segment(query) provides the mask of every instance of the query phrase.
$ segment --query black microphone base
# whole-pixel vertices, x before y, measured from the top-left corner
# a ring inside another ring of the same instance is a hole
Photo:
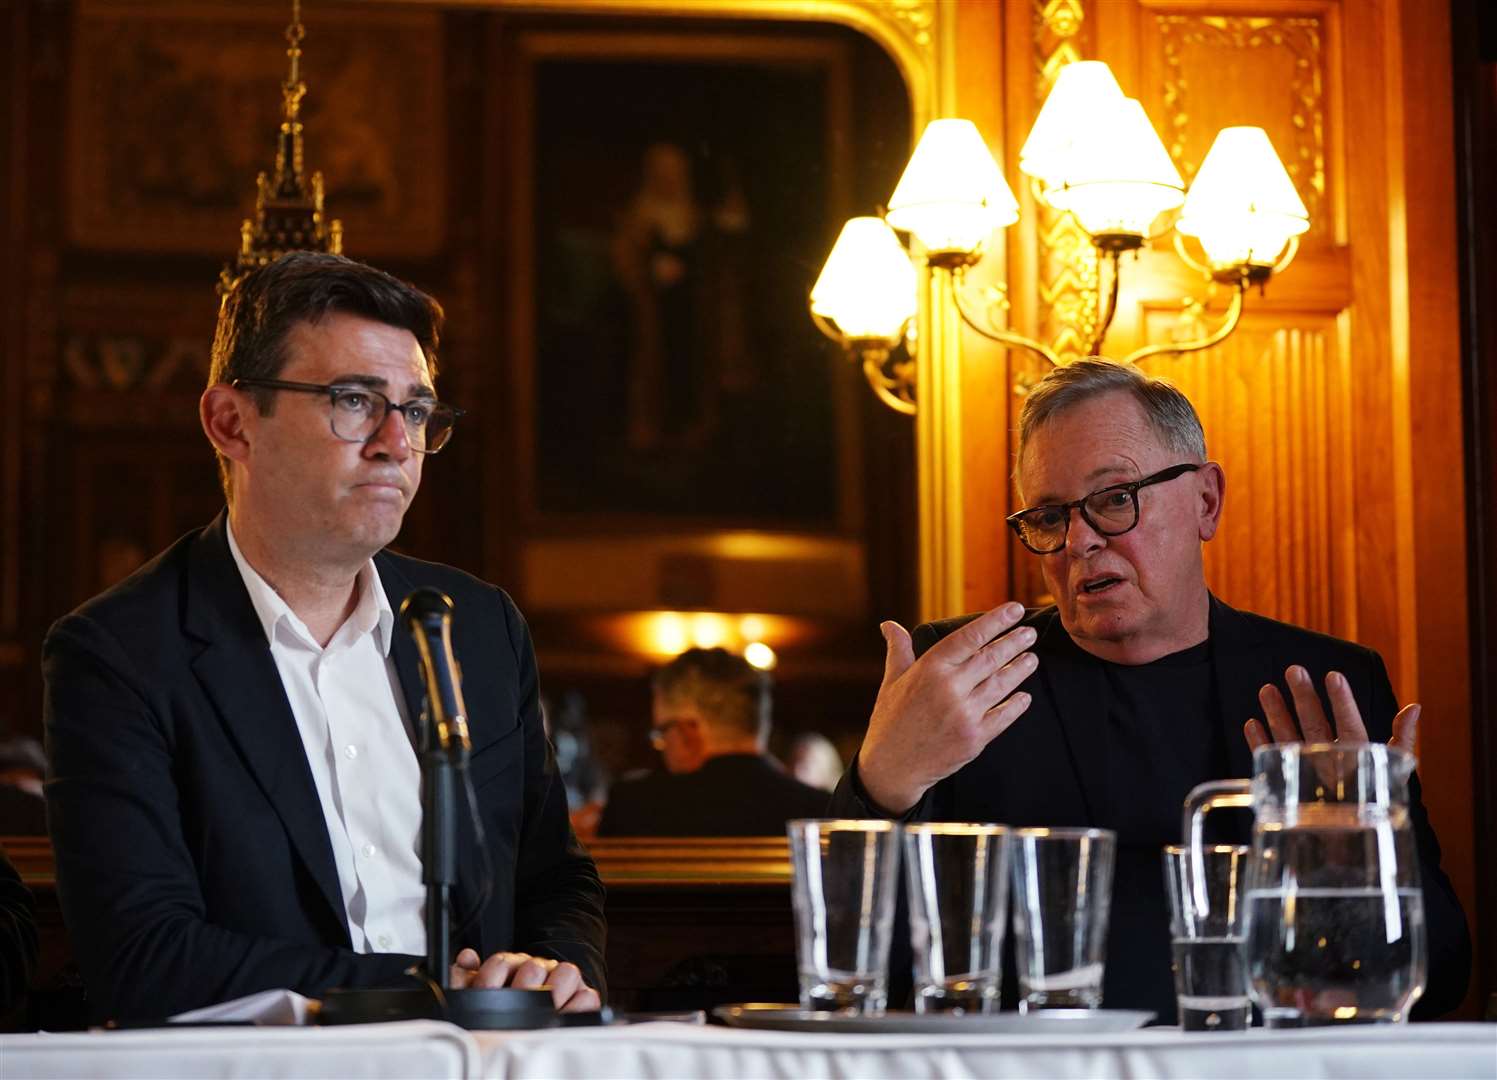
[[[335,990],[324,993],[316,1022],[322,1025],[386,1022],[413,1019],[429,1019],[449,1022],[468,1030],[526,1030],[559,1026],[561,1021],[548,990],[531,990],[511,988],[485,989],[451,989],[439,992],[424,988]]]

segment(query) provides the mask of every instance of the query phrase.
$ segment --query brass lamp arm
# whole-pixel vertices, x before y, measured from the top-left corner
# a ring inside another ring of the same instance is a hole
[[[860,360],[863,373],[874,393],[885,405],[905,415],[912,415],[916,412],[913,365],[909,359],[897,360],[890,364],[892,353],[900,338],[893,343],[876,339],[851,338],[843,334],[828,320],[812,308],[809,313],[815,325],[827,337],[842,347],[850,356]]]
[[[968,311],[963,302],[963,273],[960,268],[951,271],[950,284],[954,305],[963,322],[979,334],[998,343],[1027,350],[1046,360],[1053,366],[1059,366],[1061,361],[1055,352],[1041,343],[1018,333],[981,325]]]
[[[1214,332],[1201,339],[1179,343],[1164,343],[1142,347],[1127,355],[1122,361],[1126,364],[1134,364],[1156,355],[1192,352],[1207,349],[1223,341],[1235,330],[1243,312],[1245,294],[1251,282],[1245,274],[1238,282],[1237,289],[1230,303],[1223,322]]]

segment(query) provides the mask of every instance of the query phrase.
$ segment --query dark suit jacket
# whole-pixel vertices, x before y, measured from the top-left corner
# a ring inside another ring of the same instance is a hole
[[[97,1016],[157,1017],[270,988],[286,987],[314,996],[329,988],[397,984],[416,956],[354,953],[326,824],[300,737],[265,636],[227,545],[224,515],[186,537],[125,581],[54,624],[43,650],[49,761],[47,794],[61,905]],[[528,629],[507,594],[454,569],[381,552],[374,563],[394,609],[415,586],[435,586],[453,597],[453,650],[462,667],[473,745],[470,769],[493,873],[492,894],[479,912],[483,867],[467,814],[459,811],[459,881],[454,890],[454,943],[479,950],[519,949],[577,963],[590,984],[603,991],[603,891],[594,866],[569,829],[565,799],[537,708],[537,675]],[[422,690],[414,644],[398,623],[391,650],[411,718],[420,716]]]
[[[1096,703],[1105,699],[1104,674],[1070,643],[1054,606],[1031,612],[1023,622],[1037,629],[1038,668],[1022,687],[1033,696],[1029,709],[972,762],[933,788],[908,816],[915,820],[991,821],[1016,826],[1111,826],[1105,811],[1118,787],[1131,781],[1109,768],[1108,752],[1095,717]],[[1285,669],[1295,662],[1306,667],[1320,686],[1327,671],[1338,670],[1349,679],[1371,739],[1386,742],[1397,707],[1383,661],[1373,650],[1232,608],[1212,597],[1209,626],[1216,692],[1228,753],[1228,777],[1248,778],[1253,763],[1241,726],[1261,712],[1256,693],[1265,682],[1281,683]],[[1103,1001],[1110,1007],[1152,1009],[1166,1020],[1175,1014],[1167,913],[1158,843],[1134,844],[1120,835],[1116,862]],[[1415,1016],[1435,1016],[1457,1007],[1464,995],[1470,968],[1470,941],[1463,912],[1439,861],[1439,846],[1421,801],[1418,777],[1411,780],[1411,813],[1420,855],[1429,945],[1429,981]],[[879,816],[861,791],[853,765],[834,794],[833,813],[850,816]],[[972,616],[918,626],[913,637],[918,655]],[[1012,979],[1005,978],[1005,994],[1012,993]],[[1146,800],[1151,791],[1128,792]]]
[[[599,827],[599,836],[784,836],[787,819],[826,816],[830,793],[799,782],[768,757],[750,754],[730,754],[710,758],[700,769],[686,774],[653,773],[637,779],[621,780],[613,785]]]

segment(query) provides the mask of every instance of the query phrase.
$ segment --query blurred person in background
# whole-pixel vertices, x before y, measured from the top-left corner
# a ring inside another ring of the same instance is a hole
[[[664,771],[614,783],[599,826],[599,836],[783,835],[786,820],[825,815],[828,793],[794,779],[767,751],[771,722],[771,677],[727,649],[691,649],[683,653],[654,675],[652,743],[662,756]]]

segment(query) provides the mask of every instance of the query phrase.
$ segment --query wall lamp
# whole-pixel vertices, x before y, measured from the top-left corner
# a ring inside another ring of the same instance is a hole
[[[1208,349],[1232,334],[1241,317],[1245,292],[1288,266],[1309,223],[1308,212],[1263,128],[1231,126],[1219,132],[1187,193],[1181,176],[1137,99],[1126,98],[1105,62],[1084,60],[1062,68],[1020,152],[1019,169],[1029,177],[1038,200],[1072,216],[1110,269],[1090,353],[1099,356],[1116,311],[1123,256],[1171,232],[1176,253],[1204,277],[1236,288],[1221,325],[1198,340],[1143,346],[1121,361]],[[963,119],[938,119],[928,124],[881,217],[853,217],[843,228],[809,296],[814,323],[859,363],[879,399],[900,412],[914,414],[918,265],[937,277],[964,323],[991,340],[1034,353],[1055,365],[1063,361],[1054,349],[998,324],[1008,305],[1006,285],[990,286],[980,312],[972,309],[965,277],[1000,231],[1019,220],[1019,205],[975,125]],[[1199,255],[1188,249],[1186,238],[1195,240]]]

